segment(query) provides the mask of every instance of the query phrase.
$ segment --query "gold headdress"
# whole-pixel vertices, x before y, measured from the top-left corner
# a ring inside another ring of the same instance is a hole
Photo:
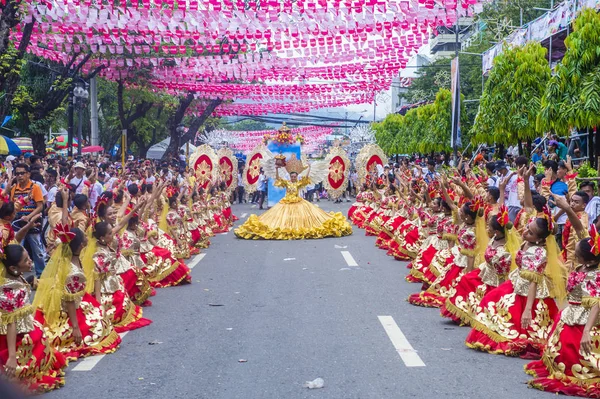
[[[295,154],[292,154],[291,158],[286,163],[285,169],[286,169],[289,174],[294,173],[299,174],[304,171],[307,167],[303,165],[302,161],[297,159]]]

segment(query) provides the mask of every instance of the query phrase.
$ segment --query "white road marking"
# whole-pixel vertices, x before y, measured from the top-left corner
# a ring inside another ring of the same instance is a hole
[[[257,205],[252,205],[251,208],[253,209],[257,208]]]
[[[297,258],[285,258],[282,260],[287,261],[297,260],[295,259]]]
[[[221,235],[226,235],[229,233],[227,232],[223,232],[225,233],[221,233]]]
[[[341,253],[348,266],[353,267],[357,267],[358,265],[354,258],[352,256],[349,251],[341,251]]]
[[[408,341],[394,320],[392,316],[378,316],[379,320],[386,332],[397,352],[407,367],[425,367],[425,364],[417,353],[417,352]]]
[[[90,371],[107,355],[101,354],[103,355],[98,355],[92,356],[85,358],[77,364],[78,365],[73,368],[73,371]],[[123,339],[125,335],[129,332],[125,332],[119,334],[122,339]]]
[[[247,213],[243,213],[241,216],[241,218],[245,218],[247,215]]]
[[[192,269],[197,266],[197,265],[206,255],[206,253],[201,253],[197,255],[196,256],[188,266],[191,270]]]
[[[335,246],[334,244],[334,248],[339,249],[344,249],[348,247],[346,246],[341,246],[336,244]]]

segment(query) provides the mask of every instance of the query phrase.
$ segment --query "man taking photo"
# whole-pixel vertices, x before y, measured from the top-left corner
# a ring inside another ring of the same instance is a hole
[[[20,220],[26,223],[40,217],[43,210],[44,201],[42,191],[39,185],[35,184],[30,179],[30,170],[28,165],[20,163],[15,166],[16,184],[11,188],[10,195],[10,200],[15,203],[21,203],[22,207],[16,215],[15,220]],[[40,278],[45,266],[45,250],[42,244],[39,226],[30,229],[25,237],[24,241],[28,243],[31,251],[30,255],[34,263],[36,277]]]

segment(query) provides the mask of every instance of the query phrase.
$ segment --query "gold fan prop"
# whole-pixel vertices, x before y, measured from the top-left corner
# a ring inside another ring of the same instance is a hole
[[[252,193],[256,191],[258,186],[258,182],[260,175],[261,166],[263,161],[266,148],[264,144],[258,144],[247,157],[246,165],[242,174],[242,178],[245,190],[248,193]]]
[[[369,144],[362,148],[356,158],[355,163],[360,184],[366,182],[367,175],[372,172],[377,172],[377,165],[385,166],[388,162],[388,159],[383,150],[376,144]]]
[[[237,159],[230,148],[221,148],[217,153],[219,174],[221,183],[224,182],[227,188],[227,192],[230,193],[235,190],[238,184],[238,163]]]
[[[192,165],[198,186],[206,189],[211,181],[215,182],[219,176],[219,164],[217,156],[214,150],[208,144],[204,144],[196,148],[198,149],[190,156],[190,165]]]
[[[324,186],[331,198],[339,198],[344,192],[348,186],[351,163],[344,148],[337,147],[332,147],[325,159],[325,161],[328,165],[328,173],[327,177],[324,181]]]

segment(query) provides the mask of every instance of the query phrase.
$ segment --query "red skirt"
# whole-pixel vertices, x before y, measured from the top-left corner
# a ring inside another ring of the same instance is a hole
[[[53,348],[44,331],[43,323],[37,321],[38,317],[43,320],[43,316],[39,310],[35,313],[34,329],[27,333],[17,334],[16,339],[16,353],[17,361],[16,380],[28,390],[35,393],[47,392],[64,386],[64,370],[67,366],[66,358],[59,352]],[[7,335],[0,335],[0,376],[4,373],[4,366],[8,360]]]
[[[228,207],[224,209],[222,213],[223,217],[224,217],[228,220],[232,221],[233,222],[239,220],[235,215],[233,215],[231,207]]]
[[[104,313],[102,305],[91,294],[87,293],[82,298],[79,306],[76,310],[77,321],[82,335],[83,341],[82,346],[77,346],[73,340],[73,331],[71,321],[66,313],[61,314],[60,327],[48,334],[52,337],[52,346],[59,349],[67,359],[74,360],[84,357],[94,355],[111,353],[115,351],[121,343],[121,339]],[[36,314],[36,320],[41,324],[45,323],[44,314],[39,310]]]
[[[410,273],[411,276],[418,281],[423,281],[423,275],[425,270],[428,270],[429,265],[436,255],[438,251],[434,245],[429,245],[424,251],[420,251],[417,257],[411,263],[412,267]]]
[[[474,315],[473,312],[478,303],[470,303],[473,301],[478,302],[472,298],[472,294],[476,293],[484,284],[480,277],[481,269],[476,269],[462,276],[454,288],[454,294],[447,298],[441,309],[441,316],[451,319],[458,324],[463,325],[470,325]],[[485,285],[484,293],[496,287]]]
[[[526,330],[521,325],[521,320],[527,301],[527,296],[515,295],[512,281],[508,280],[486,294],[479,305],[486,313],[478,316],[472,323],[472,329],[466,339],[466,345],[471,348],[488,352],[494,354],[502,354],[510,356],[539,356],[547,341],[549,332],[546,328],[550,326],[558,313],[558,309],[553,298],[535,299],[532,308],[532,321]],[[501,322],[502,326],[494,327]]]
[[[365,227],[366,233],[364,233],[368,236],[375,236],[378,234],[379,230],[377,230],[371,225],[374,219],[378,216],[382,217],[381,211],[379,212],[372,212],[367,219],[364,224],[364,229]]]
[[[349,209],[347,215],[348,219],[352,221],[353,221],[353,217],[354,213],[357,208],[357,206],[356,205],[352,205]]]
[[[584,329],[584,325],[568,325],[561,321],[559,315],[556,321],[541,360],[533,361],[525,366],[526,373],[531,375],[535,378],[527,383],[531,386],[544,391],[567,395],[594,398],[600,398],[600,371],[596,362],[590,362],[590,359],[597,359],[597,349],[593,349],[595,353],[585,357],[580,354],[580,344]],[[592,337],[597,336],[598,327],[594,326],[592,330]],[[580,372],[578,377],[574,375],[574,370],[584,370],[585,367],[586,372]]]
[[[138,270],[134,265],[132,268],[119,275],[123,282],[125,290],[130,298],[138,305],[146,304],[152,304],[148,301],[149,297],[156,295],[155,294],[146,276],[142,270]]]
[[[373,209],[369,206],[362,206],[353,213],[354,217],[353,222],[356,226],[360,228],[364,228],[365,226],[364,225],[366,221],[373,212]]]
[[[213,213],[213,218],[217,226],[213,231],[217,234],[227,232],[229,228],[223,219],[222,215],[215,213],[214,215]]]
[[[411,223],[406,223],[400,227],[399,234],[401,234],[402,239],[394,239],[395,245],[391,246],[391,252],[396,258],[409,259],[414,259],[418,253],[418,249],[420,238],[419,228]]]
[[[143,318],[143,311],[141,307],[132,302],[125,292],[119,290],[111,294],[102,294],[102,301],[113,323],[114,329],[117,333],[134,330],[140,328],[150,325],[153,321]]]
[[[456,281],[464,269],[453,264],[447,271],[444,276],[440,276],[435,282],[435,284],[431,286],[425,291],[409,296],[408,302],[416,306],[433,307],[439,308],[444,304],[446,297],[440,292],[447,291],[456,284]]]
[[[191,283],[191,270],[182,262],[174,258],[169,250],[161,247],[154,247],[152,250],[152,254],[159,260],[161,267],[156,276],[154,276],[150,279],[150,283],[153,287],[162,288],[174,286],[184,283]],[[145,254],[141,254],[142,260],[147,263],[148,256]]]

